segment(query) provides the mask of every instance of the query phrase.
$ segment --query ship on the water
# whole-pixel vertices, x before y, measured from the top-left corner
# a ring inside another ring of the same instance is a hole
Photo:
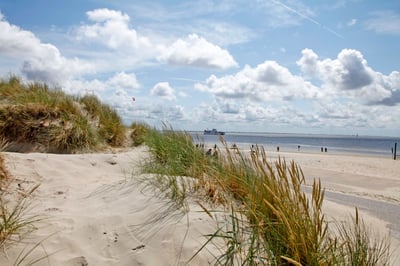
[[[209,130],[208,129],[204,130],[204,135],[225,135],[225,132],[221,131],[216,130],[218,129],[213,129]]]

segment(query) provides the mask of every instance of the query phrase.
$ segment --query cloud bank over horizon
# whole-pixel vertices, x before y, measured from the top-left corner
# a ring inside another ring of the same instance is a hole
[[[328,55],[322,50],[310,43],[293,47],[277,45],[274,53],[268,53],[268,40],[258,53],[251,49],[260,39],[256,32],[261,29],[251,29],[247,23],[221,21],[215,14],[215,29],[205,28],[201,22],[206,14],[235,9],[227,4],[216,9],[199,10],[192,23],[183,30],[184,24],[177,26],[178,17],[174,19],[167,16],[151,19],[145,18],[143,22],[122,9],[101,8],[84,11],[86,19],[53,32],[45,34],[13,24],[0,9],[0,74],[4,78],[11,74],[20,75],[25,81],[40,81],[59,87],[72,94],[83,95],[89,93],[94,94],[117,109],[127,123],[137,120],[157,125],[164,121],[179,129],[196,130],[213,127],[234,131],[256,131],[352,134],[357,131],[365,134],[400,135],[400,71],[394,68],[385,73],[375,67],[377,59],[372,66],[362,50],[339,45],[335,54]],[[275,27],[297,28],[306,23],[310,24],[323,23],[315,18],[317,12],[299,1],[297,5],[288,6],[270,1],[263,4],[257,12],[262,12],[261,8],[273,7],[284,22],[275,25],[270,17],[265,23],[271,38],[275,33]],[[394,19],[393,25],[387,26],[381,11],[373,13],[363,24],[358,18],[344,20],[348,28],[365,26],[364,31],[399,37],[398,14],[390,13]],[[242,40],[231,33],[230,26],[241,25],[238,29],[243,32]],[[220,32],[228,33],[225,42],[220,41]],[[322,30],[330,38],[341,41],[339,37]],[[53,41],[61,34],[62,42]]]

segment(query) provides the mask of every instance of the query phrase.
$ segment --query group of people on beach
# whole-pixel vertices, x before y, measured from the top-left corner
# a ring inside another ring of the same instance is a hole
[[[217,145],[215,144],[213,149],[211,148],[208,149],[206,153],[207,156],[211,156],[216,157],[218,156]]]
[[[208,156],[218,156],[217,146],[215,143],[213,148],[210,148],[204,153]],[[237,152],[239,152],[239,149],[235,142],[233,143],[231,147],[231,149]],[[250,150],[251,153],[254,153],[256,149],[255,148],[255,144],[251,145]],[[204,151],[204,144],[196,144],[196,148],[202,148]],[[321,152],[328,152],[328,148],[326,147],[321,147]],[[279,152],[281,147],[277,146],[276,149],[277,152]],[[298,152],[299,150],[300,152],[301,147],[299,144],[297,147]]]

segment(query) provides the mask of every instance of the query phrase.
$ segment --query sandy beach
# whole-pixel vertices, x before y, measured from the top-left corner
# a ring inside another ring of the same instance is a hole
[[[40,183],[39,188],[33,193],[28,214],[39,215],[45,218],[36,224],[37,230],[24,238],[17,244],[13,244],[0,254],[0,265],[14,265],[19,254],[26,254],[32,246],[38,245],[24,260],[23,266],[39,258],[44,258],[37,265],[212,265],[220,251],[211,244],[188,263],[189,260],[206,241],[205,235],[214,233],[216,229],[216,222],[202,211],[197,203],[189,201],[188,214],[175,210],[168,200],[158,196],[156,192],[144,184],[140,166],[150,158],[146,146],[113,153],[64,155],[33,153],[4,153],[7,168],[14,178],[9,188],[22,195],[32,187]],[[271,161],[279,157],[289,160],[295,160],[302,168],[308,184],[311,185],[314,178],[320,179],[327,192],[373,201],[393,206],[394,215],[399,215],[400,197],[400,161],[394,161],[389,158],[354,155],[271,152],[269,154]],[[360,212],[367,224],[382,235],[391,233],[392,248],[399,254],[400,235],[388,219],[366,209],[360,208]],[[325,208],[328,219],[343,219],[354,213],[355,202],[339,202],[326,197]],[[392,266],[400,262],[395,252],[392,256]]]

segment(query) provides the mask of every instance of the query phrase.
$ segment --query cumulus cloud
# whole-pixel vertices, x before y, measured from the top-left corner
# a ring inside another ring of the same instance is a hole
[[[168,82],[159,82],[150,90],[151,95],[160,97],[167,100],[175,100],[176,98],[176,96],[174,94],[174,89],[170,86]]]
[[[105,80],[93,79],[94,80],[73,79],[66,81],[64,85],[64,89],[70,93],[75,94],[81,95],[88,94],[95,94],[99,96],[107,91],[111,91],[118,90],[119,92],[124,91],[128,93],[132,93],[140,88],[140,84],[138,82],[134,73],[119,72],[115,74],[109,78]],[[129,102],[131,99],[129,96]]]
[[[74,75],[91,72],[93,70],[93,66],[76,58],[70,59],[62,56],[58,48],[51,44],[41,42],[32,32],[24,30],[6,21],[2,15],[0,17],[0,32],[2,33],[0,36],[0,55],[13,58],[21,62],[22,66],[22,73],[25,74],[28,79],[36,80],[59,84],[70,78]]]
[[[333,59],[318,60],[318,56],[312,49],[304,49],[302,52],[302,57],[297,62],[303,72],[308,75],[321,78],[332,86],[344,90],[354,90],[371,84],[373,80],[372,73],[361,53],[358,51],[349,49],[345,49],[340,52],[336,60],[331,60]]]
[[[221,112],[229,114],[238,114],[240,111],[240,106],[236,103],[233,101],[228,100],[224,99],[218,99],[217,102],[219,109],[220,107]]]
[[[229,75],[219,78],[212,74],[207,80],[205,84],[196,83],[195,87],[199,90],[209,92],[219,97],[235,99],[236,98],[245,98],[257,101],[262,100],[285,100],[315,98],[319,98],[319,93],[318,88],[314,86],[309,82],[298,76],[291,74],[289,70],[274,61],[266,61],[253,68],[249,66],[245,66],[242,70],[233,75]]]
[[[147,107],[145,112],[146,118],[151,119],[155,119],[161,121],[178,121],[185,120],[185,114],[184,109],[183,107],[179,105],[171,106],[167,106],[159,104],[153,105],[155,104],[152,105]]]
[[[387,104],[397,102],[395,94],[399,84],[398,72],[392,72],[388,77],[382,74],[373,70],[368,64],[359,51],[350,49],[343,49],[338,55],[336,59],[326,59],[320,60],[315,52],[310,49],[304,49],[302,52],[302,57],[296,62],[304,73],[312,78],[322,81],[321,86],[332,93],[341,93],[346,96],[356,99],[360,99],[369,104]]]
[[[107,82],[110,86],[123,88],[130,89],[138,89],[140,86],[139,82],[137,81],[136,76],[134,73],[130,73],[120,72],[114,76]]]
[[[195,34],[191,34],[186,38],[177,40],[163,51],[161,56],[159,56],[159,60],[173,65],[185,65],[198,67],[226,69],[239,66],[230,53],[226,50],[209,42],[203,38]]]
[[[105,45],[109,48],[114,50],[121,49],[127,50],[132,49],[136,50],[143,47],[150,46],[149,41],[146,37],[138,35],[135,29],[130,28],[129,25],[130,18],[128,15],[121,12],[104,8],[105,9],[95,9],[86,13],[88,18],[93,24],[82,25],[78,30],[78,39],[94,41]]]

